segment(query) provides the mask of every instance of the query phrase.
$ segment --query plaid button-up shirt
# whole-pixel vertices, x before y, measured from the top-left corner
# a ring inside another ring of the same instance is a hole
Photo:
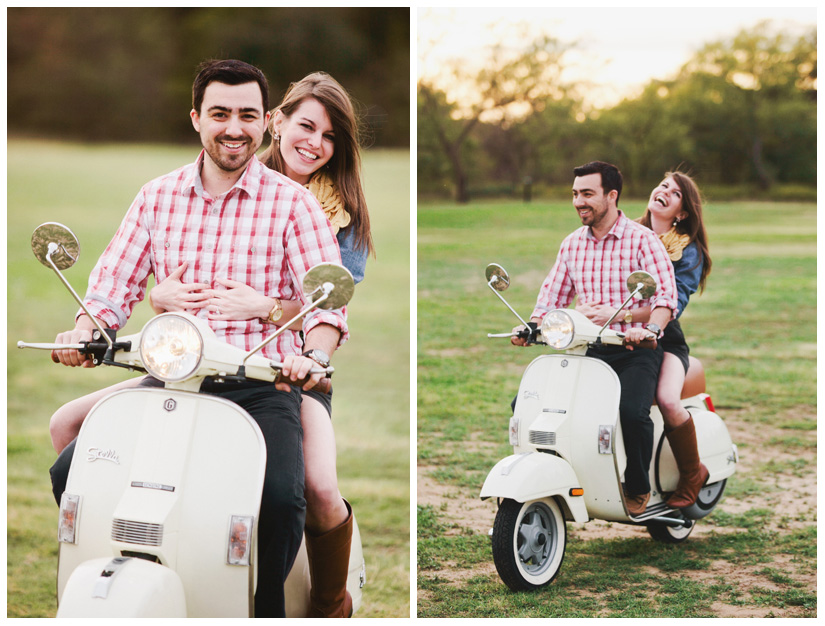
[[[317,201],[308,190],[253,158],[236,184],[221,196],[213,198],[203,188],[200,172],[204,155],[203,151],[196,162],[150,182],[142,188],[91,274],[85,302],[91,313],[116,329],[124,326],[136,303],[143,299],[149,274],[153,274],[158,284],[187,260],[189,266],[180,280],[185,283],[202,282],[223,289],[214,279],[224,278],[245,283],[263,295],[289,300],[304,299],[301,286],[304,275],[314,265],[321,262],[341,262],[338,245],[331,226]],[[253,348],[275,329],[272,325],[254,319],[242,321],[208,321],[218,338],[245,350]],[[286,331],[263,349],[263,355],[273,359],[301,353],[302,343],[298,332]],[[304,319],[305,333],[319,324],[329,324],[341,330],[340,344],[348,338],[345,308],[333,311],[315,311]],[[197,315],[206,320],[206,309],[201,309]]]
[[[629,294],[626,283],[628,277],[633,271],[644,270],[651,274],[657,283],[657,291],[649,300],[634,299],[627,308],[635,308],[648,305],[652,308],[665,307],[675,312],[677,305],[677,294],[673,267],[663,243],[653,231],[629,219],[620,211],[618,220],[601,241],[593,237],[590,227],[583,226],[565,238],[561,245],[556,261],[543,284],[532,317],[543,318],[551,309],[568,307],[577,294],[582,301],[593,303],[597,302],[619,308]],[[642,323],[626,324],[619,318],[611,326],[622,332],[631,326],[641,327]]]

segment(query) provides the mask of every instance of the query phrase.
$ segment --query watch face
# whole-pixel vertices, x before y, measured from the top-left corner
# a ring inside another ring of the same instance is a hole
[[[323,351],[318,349],[314,349],[304,353],[304,356],[308,357],[315,361],[320,365],[324,367],[328,367],[330,362],[330,357]]]

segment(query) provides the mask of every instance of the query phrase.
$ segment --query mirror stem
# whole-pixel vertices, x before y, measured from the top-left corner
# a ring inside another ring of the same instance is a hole
[[[620,308],[615,312],[599,331],[598,335],[600,338],[604,331],[616,318],[622,309],[624,309],[631,300],[641,291],[644,286],[642,283],[638,283],[636,288],[622,304]]]
[[[494,275],[488,283],[487,283],[492,292],[499,298],[524,326],[528,326],[527,322],[524,321],[519,315],[500,294],[491,284],[498,278]]]
[[[245,356],[242,367],[245,367],[246,363],[249,358],[287,330],[293,323],[304,316],[308,312],[327,299],[332,288],[326,289],[325,287],[330,284],[326,282],[322,288],[324,293],[321,297],[309,304],[290,320],[281,325],[279,329],[254,348]]]
[[[112,340],[101,325],[99,321],[93,316],[89,312],[82,300],[64,277],[51,258],[52,254],[62,247],[50,241],[48,248],[46,259],[63,284],[70,292],[81,308],[94,324],[100,332],[101,336],[106,342],[110,350],[114,348]]]

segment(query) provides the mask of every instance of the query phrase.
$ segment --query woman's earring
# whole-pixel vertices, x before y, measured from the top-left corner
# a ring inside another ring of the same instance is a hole
[[[674,219],[673,226],[677,226],[681,220],[679,217],[677,217]]]
[[[273,131],[273,141],[277,141],[276,142],[280,140],[280,136],[278,132],[277,131]]]

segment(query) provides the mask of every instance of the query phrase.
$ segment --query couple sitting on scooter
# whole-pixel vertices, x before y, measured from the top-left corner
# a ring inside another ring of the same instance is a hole
[[[699,459],[693,420],[679,401],[689,364],[688,347],[677,319],[687,305],[690,295],[703,286],[711,266],[698,189],[690,177],[680,172],[668,173],[651,194],[645,214],[635,223],[617,209],[622,189],[622,174],[614,165],[598,161],[574,169],[573,204],[584,226],[563,240],[555,263],[542,286],[530,321],[539,324],[551,309],[568,307],[578,295],[577,309],[600,326],[608,321],[625,299],[625,278],[635,270],[649,271],[659,288],[647,302],[619,312],[617,324],[632,343],[625,347],[600,345],[588,349],[588,355],[603,360],[615,370],[621,383],[620,418],[627,458],[624,488],[627,510],[633,517],[643,514],[650,496],[649,470],[653,447],[653,426],[649,410],[655,399],[663,415],[666,433],[681,476],[675,491],[666,502],[669,507],[683,508],[693,504],[709,473]],[[659,340],[656,350],[632,348],[652,332]],[[527,345],[525,340],[514,336],[513,345]]]
[[[155,308],[187,311],[207,320],[219,338],[246,351],[261,343],[276,326],[295,316],[300,308],[302,278],[310,267],[323,262],[341,263],[343,257],[356,279],[361,279],[371,240],[360,176],[356,119],[348,95],[330,76],[317,72],[292,85],[280,107],[270,112],[267,79],[259,69],[240,61],[209,61],[202,65],[193,85],[193,107],[189,116],[205,148],[196,162],[144,185],[91,275],[85,305],[104,326],[121,329],[144,294],[149,273],[157,283],[150,300]],[[312,582],[310,617],[350,617],[353,607],[346,587],[353,519],[351,509],[338,492],[329,394],[312,393],[322,374],[314,374],[302,390],[261,382],[211,384],[210,393],[225,396],[245,408],[260,426],[266,440],[267,461],[258,532],[258,576],[255,603],[255,617],[284,617],[284,584],[298,551],[305,529]],[[282,374],[293,381],[303,379],[315,365],[329,366],[329,356],[347,337],[346,312],[342,310],[312,312],[298,329],[291,328],[261,350],[264,356],[284,363]],[[58,501],[66,482],[73,446],[68,445],[94,402],[114,390],[110,388],[67,404],[52,418],[52,437],[60,456],[52,469],[53,487]],[[84,314],[78,316],[74,330],[59,334],[55,342],[73,344],[89,340],[94,326]],[[77,351],[61,350],[52,355],[67,366],[92,365]],[[268,128],[273,144],[259,162],[256,153]],[[158,383],[149,377],[120,383],[119,388]]]

